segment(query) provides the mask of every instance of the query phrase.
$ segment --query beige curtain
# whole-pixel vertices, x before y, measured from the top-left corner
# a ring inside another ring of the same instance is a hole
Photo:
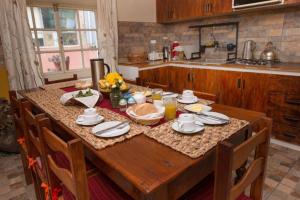
[[[118,37],[117,14],[117,4],[116,0],[97,0],[97,13],[98,33],[98,37],[100,52],[99,54],[101,59],[102,57],[106,63],[110,66],[113,71],[115,71],[117,67],[118,61]]]
[[[42,85],[42,77],[39,71],[39,66],[36,55],[34,49],[33,42],[27,19],[26,8],[26,0],[1,0],[0,7],[0,35],[4,52],[5,64],[8,72],[9,78],[10,89],[15,90],[28,89],[35,88]]]

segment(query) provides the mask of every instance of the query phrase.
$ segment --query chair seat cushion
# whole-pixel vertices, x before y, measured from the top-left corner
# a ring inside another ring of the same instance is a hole
[[[88,180],[88,186],[91,200],[131,200],[132,198],[119,188],[116,184],[103,174],[99,173],[98,175],[90,177]],[[75,200],[75,198],[71,192],[64,186],[62,186],[62,191],[63,199],[66,200]]]
[[[181,197],[180,200],[213,200],[214,186],[214,177],[215,176],[211,175],[206,178],[200,183],[198,184],[188,192]],[[238,200],[252,200],[252,199],[243,194],[241,196],[236,199]]]

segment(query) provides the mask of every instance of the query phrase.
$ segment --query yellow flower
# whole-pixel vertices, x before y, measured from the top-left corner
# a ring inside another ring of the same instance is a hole
[[[115,84],[117,80],[118,81],[123,81],[123,79],[117,72],[113,72],[111,73],[110,73],[105,76],[105,80],[111,85]]]

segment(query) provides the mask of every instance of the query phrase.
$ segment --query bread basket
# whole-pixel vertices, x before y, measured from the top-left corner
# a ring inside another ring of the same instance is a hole
[[[137,123],[148,126],[155,125],[159,123],[162,118],[164,118],[165,108],[163,107],[157,109],[159,109],[159,113],[155,114],[157,116],[151,118],[142,116],[137,116],[132,113],[132,107],[129,107],[126,111],[127,115],[134,121]]]

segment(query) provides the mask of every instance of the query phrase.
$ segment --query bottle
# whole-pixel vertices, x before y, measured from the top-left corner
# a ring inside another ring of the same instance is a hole
[[[170,46],[168,37],[163,37],[163,51],[162,49],[163,53],[163,61],[169,61],[170,57]]]
[[[157,56],[157,46],[156,48],[157,41],[155,40],[151,40],[150,43],[149,50],[148,59],[151,61],[155,61]]]
[[[171,56],[172,60],[176,59],[177,53],[175,50],[176,47],[179,46],[179,42],[178,41],[174,41],[172,44],[172,52],[171,50],[172,55]]]

